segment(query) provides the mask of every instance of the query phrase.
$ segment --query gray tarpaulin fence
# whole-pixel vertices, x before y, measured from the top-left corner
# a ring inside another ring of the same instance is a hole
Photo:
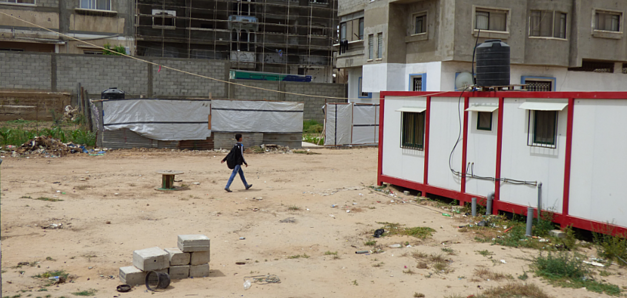
[[[212,100],[212,130],[215,132],[253,132],[282,134],[302,134],[303,126],[304,103],[296,102],[262,101],[222,100]]]
[[[193,140],[204,140],[212,136],[209,127],[209,116],[211,112],[211,100],[174,100],[152,99],[110,99],[102,101],[102,128],[106,131],[128,129],[143,137],[155,140],[166,141]],[[96,107],[96,113],[100,112]]]
[[[325,110],[325,146],[354,145],[374,145],[378,144],[379,136],[379,104],[337,103],[327,103]]]

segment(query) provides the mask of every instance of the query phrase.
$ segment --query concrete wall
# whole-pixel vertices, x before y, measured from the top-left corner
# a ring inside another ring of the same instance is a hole
[[[30,53],[26,54],[16,54],[9,52],[0,52],[0,88],[5,89],[24,89],[47,90],[51,90],[52,86],[51,55]]]
[[[234,133],[213,133],[214,137],[214,147],[217,149],[225,149],[230,150],[234,145],[237,141],[235,140]],[[242,133],[242,142],[245,149],[263,144],[264,133]]]
[[[312,119],[322,123],[324,119],[321,108],[327,102],[347,102],[347,99],[335,99],[331,97],[345,98],[347,85],[343,84],[313,83],[282,82],[264,81],[237,80],[230,80],[233,82],[244,85],[285,92],[320,96],[322,97],[309,97],[283,93],[278,93],[256,89],[247,88],[242,86],[234,85],[230,85],[230,91],[228,95],[230,99],[251,100],[271,100],[301,102],[305,104],[304,120],[308,120]]]
[[[6,92],[0,91],[0,121],[4,121],[21,119],[34,120],[53,120],[52,114],[49,110],[54,110],[57,115],[62,115],[65,107],[71,103],[71,95],[67,93],[33,92]]]

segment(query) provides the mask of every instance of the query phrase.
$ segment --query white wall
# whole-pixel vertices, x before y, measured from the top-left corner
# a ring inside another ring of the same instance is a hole
[[[431,101],[430,122],[429,157],[429,161],[428,184],[456,191],[460,191],[461,179],[451,173],[449,166],[449,157],[452,150],[461,131],[459,124],[459,117],[461,114],[463,122],[463,97],[459,103],[458,98],[452,98],[432,97]],[[463,146],[461,137],[459,143],[455,149],[451,162],[451,166],[458,171],[461,167]],[[461,105],[458,113],[458,103]],[[384,140],[387,136],[388,135],[384,135]]]
[[[490,131],[477,129],[477,122],[478,112],[468,112],[467,159],[467,163],[474,163],[474,169],[473,173],[478,176],[487,177],[494,177],[496,168],[496,152],[498,128],[498,109],[492,113],[492,130]],[[489,193],[495,190],[495,182],[467,177],[466,182],[466,192],[485,196]],[[475,104],[498,105],[498,98],[470,98],[469,102],[469,106]],[[470,174],[470,167],[467,173]]]
[[[426,63],[422,63],[406,64],[404,76],[403,81],[403,86],[401,90],[406,91],[410,91],[412,87],[409,80],[411,74],[420,74],[425,73],[427,74],[426,83],[426,90],[422,91],[430,91],[453,90],[451,89],[441,89],[442,67],[442,62],[430,62]]]
[[[573,216],[604,222],[610,222],[627,228],[627,199],[625,199],[625,179],[627,175],[627,156],[624,151],[627,146],[627,127],[624,122],[627,111],[627,100],[576,100],[574,110],[573,142],[572,147],[569,214]]]
[[[363,65],[363,77],[364,87],[362,88],[364,92],[373,92],[388,91],[388,75],[395,75],[388,73],[388,68],[386,63],[380,63],[378,64]]]
[[[383,161],[383,174],[389,176],[416,182],[423,183],[424,171],[424,151],[409,149],[404,149],[400,147],[401,141],[401,112],[397,112],[398,109],[409,106],[426,106],[426,99],[417,97],[394,97],[388,96],[385,101],[384,114],[384,119],[385,123],[384,128]]]
[[[526,99],[506,98],[503,109],[503,132],[501,178],[506,178],[529,181],[538,181],[543,183],[542,190],[542,204],[543,210],[549,210],[561,213],[562,209],[566,138],[567,107],[558,113],[558,125],[557,144],[555,149],[527,146],[528,130],[528,111],[518,108]],[[525,186],[502,183],[501,190],[501,200],[525,206],[537,207],[537,188],[533,186]],[[545,101],[564,101],[567,99],[551,99]]]
[[[362,69],[361,67],[357,67],[355,68],[349,68],[347,69],[348,77],[348,94],[349,102],[354,102],[359,97],[358,86],[359,79],[362,75]]]

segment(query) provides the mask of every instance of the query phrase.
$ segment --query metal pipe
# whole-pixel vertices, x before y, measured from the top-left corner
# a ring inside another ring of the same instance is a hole
[[[475,217],[476,217],[477,213],[476,215],[477,207],[477,198],[473,197],[472,200],[471,207],[472,205],[472,216]]]
[[[542,203],[542,183],[540,182],[538,182],[537,189],[538,190],[537,197],[538,202],[537,203],[538,216],[537,221],[539,225],[541,219]]]
[[[492,211],[492,204],[494,197],[494,192],[490,192],[487,197],[486,211],[486,215],[490,215]]]
[[[532,226],[533,220],[534,208],[532,207],[528,207],[527,212],[526,231],[526,236],[528,237],[532,236]]]

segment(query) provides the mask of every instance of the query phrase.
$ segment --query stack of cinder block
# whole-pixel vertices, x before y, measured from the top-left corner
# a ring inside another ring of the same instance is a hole
[[[179,235],[177,244],[179,248],[171,248],[161,249],[157,247],[134,251],[133,256],[133,266],[121,267],[119,275],[122,283],[132,285],[136,285],[145,283],[145,278],[148,272],[153,271],[168,273],[171,279],[183,279],[189,277],[205,277],[209,275],[210,247],[210,239],[204,235]]]

